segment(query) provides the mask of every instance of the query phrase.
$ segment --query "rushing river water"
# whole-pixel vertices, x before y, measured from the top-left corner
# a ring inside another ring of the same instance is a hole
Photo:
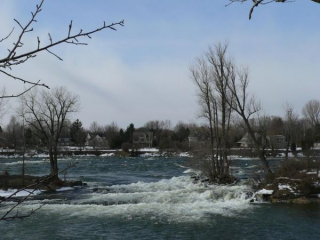
[[[46,204],[28,219],[0,222],[0,239],[136,239],[309,239],[320,239],[320,206],[309,204],[305,205],[291,204],[250,203],[250,195],[252,191],[249,186],[242,184],[231,186],[208,186],[198,183],[194,183],[190,177],[191,171],[188,167],[188,158],[119,158],[74,157],[59,160],[60,170],[71,162],[78,161],[77,165],[68,171],[67,178],[86,182],[88,186],[54,193],[41,193],[31,198],[23,204],[19,211],[22,213],[37,207],[41,204]],[[238,178],[256,177],[260,170],[258,160],[242,160],[231,160],[231,169]],[[44,159],[35,159],[26,163],[26,173],[30,175],[43,175],[48,173],[49,161]],[[6,170],[13,174],[21,171],[22,164],[21,159],[1,159],[0,164],[0,170]],[[0,213],[6,210],[12,203],[0,207]],[[276,165],[278,161],[273,159],[272,165]]]

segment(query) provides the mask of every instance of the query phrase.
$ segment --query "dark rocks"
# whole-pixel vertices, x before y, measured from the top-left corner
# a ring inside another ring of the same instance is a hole
[[[53,191],[62,187],[69,187],[82,186],[87,185],[81,181],[63,181],[60,179],[53,179],[47,176],[40,177],[25,175],[26,176],[18,175],[0,175],[0,189],[5,189],[3,190],[12,189],[20,189],[24,187],[24,186],[28,186],[29,189],[38,189],[46,191]]]

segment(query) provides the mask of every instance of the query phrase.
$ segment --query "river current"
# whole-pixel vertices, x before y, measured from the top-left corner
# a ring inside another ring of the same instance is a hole
[[[300,239],[320,239],[320,206],[309,204],[304,205],[280,203],[276,204],[264,203],[249,203],[253,190],[245,182],[247,178],[259,176],[260,165],[258,160],[250,159],[236,159],[231,161],[231,169],[234,175],[243,180],[239,183],[231,186],[208,185],[201,183],[194,183],[190,177],[193,173],[188,166],[189,158],[128,158],[106,157],[73,157],[59,159],[60,170],[72,162],[78,162],[76,166],[68,170],[66,178],[86,182],[87,186],[75,188],[67,188],[55,193],[41,193],[30,198],[18,209],[21,214],[44,204],[44,206],[32,216],[23,220],[0,222],[0,239]],[[41,175],[48,174],[49,164],[47,159],[37,158],[26,162],[26,174],[33,175]],[[22,159],[0,159],[0,170],[16,174],[22,171]],[[13,202],[1,206],[0,210],[2,214]],[[275,166],[279,160],[272,160],[271,164]]]

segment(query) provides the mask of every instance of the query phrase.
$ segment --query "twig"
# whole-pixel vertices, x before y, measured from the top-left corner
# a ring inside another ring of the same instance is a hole
[[[15,95],[4,95],[0,96],[0,99],[10,98],[14,98],[22,96],[24,94],[29,91],[33,88],[37,86],[39,86],[39,84],[37,84],[41,81],[40,80],[37,82],[38,83],[32,86],[20,93]]]
[[[56,57],[60,60],[63,61],[63,59],[59,57],[59,56],[47,49],[46,49],[48,52]]]
[[[44,84],[39,84],[39,80],[38,82],[34,82],[28,81],[24,79],[14,76],[2,70],[0,70],[0,72],[1,72],[10,77],[16,80],[22,81],[23,83],[27,83],[33,85],[45,87],[49,89],[50,89],[49,86],[48,86]]]
[[[13,27],[13,28],[9,34],[4,38],[3,37],[0,41],[0,43],[5,40],[9,38],[13,31],[14,31],[15,27]]]

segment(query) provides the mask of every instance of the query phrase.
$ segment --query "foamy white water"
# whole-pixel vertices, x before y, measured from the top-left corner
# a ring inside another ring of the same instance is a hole
[[[140,182],[124,185],[114,185],[98,193],[92,193],[83,195],[81,199],[75,200],[67,204],[58,204],[50,202],[43,207],[43,211],[47,214],[55,214],[67,218],[71,217],[84,218],[88,217],[109,218],[107,219],[117,218],[129,220],[133,220],[137,218],[145,218],[156,221],[175,222],[183,222],[208,221],[211,215],[219,215],[228,217],[241,216],[241,213],[255,207],[249,203],[248,197],[251,190],[248,186],[243,185],[227,186],[218,186],[216,185],[208,186],[198,183],[193,183],[190,177],[184,176],[148,183]],[[26,211],[36,207],[30,202],[22,207]],[[35,204],[40,204],[36,200]]]
[[[149,218],[162,219],[169,221],[197,221],[201,220],[206,221],[206,215],[215,214],[226,216],[232,216],[240,214],[243,211],[252,207],[249,202],[248,193],[252,190],[247,186],[242,185],[232,186],[206,186],[202,184],[196,184],[188,177],[174,177],[172,179],[149,183],[139,182],[126,185],[115,185],[100,193],[87,194],[85,198],[80,200],[75,200],[74,204],[54,205],[48,205],[44,207],[48,210],[79,217],[83,217],[90,216],[132,218],[144,216]]]

